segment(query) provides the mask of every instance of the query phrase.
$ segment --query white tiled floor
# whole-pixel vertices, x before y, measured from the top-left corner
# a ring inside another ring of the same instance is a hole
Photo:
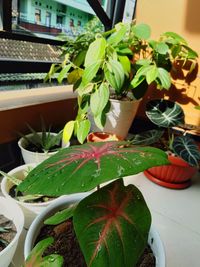
[[[191,187],[183,190],[174,190],[161,187],[151,182],[141,174],[124,178],[125,184],[134,183],[142,192],[151,211],[152,215],[152,220],[154,225],[158,231],[164,244],[166,255],[167,264],[166,267],[200,267],[200,261],[199,257],[200,253],[200,175],[199,173],[195,176]],[[20,264],[23,258],[23,240],[25,236],[25,231],[13,261],[16,267],[20,267]]]

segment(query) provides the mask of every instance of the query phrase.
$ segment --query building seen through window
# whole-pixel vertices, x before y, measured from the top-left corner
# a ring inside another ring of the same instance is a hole
[[[95,14],[94,12],[86,0],[67,0],[69,1],[61,0],[12,0],[12,30],[22,33],[33,35],[37,37],[51,38],[55,38],[61,33],[73,37],[78,35],[84,31],[86,25],[90,20],[94,18]],[[106,9],[108,0],[102,0],[100,2],[105,11]]]

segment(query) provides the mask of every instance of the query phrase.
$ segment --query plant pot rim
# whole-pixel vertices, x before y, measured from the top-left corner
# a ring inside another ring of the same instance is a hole
[[[0,257],[10,249],[13,245],[19,238],[23,230],[24,224],[24,215],[19,205],[18,205],[12,201],[5,198],[6,197],[0,196],[0,202],[6,203],[5,204],[5,205],[10,207],[11,206],[13,211],[13,207],[16,212],[17,210],[18,215],[21,220],[21,222],[18,227],[17,227],[16,223],[12,220],[15,225],[17,231],[14,237],[6,248],[3,249],[0,253]]]
[[[5,177],[3,177],[1,184],[1,189],[2,193],[5,197],[6,198],[15,202],[20,205],[28,207],[31,207],[44,206],[48,205],[54,201],[56,199],[53,199],[49,201],[45,202],[33,203],[22,202],[10,196],[6,189],[6,185],[8,181],[9,180]],[[21,171],[26,170],[26,168],[30,166],[34,167],[38,164],[32,163],[27,164],[21,165],[15,168],[8,172],[8,175],[12,175],[16,173]]]
[[[34,152],[27,149],[23,146],[23,141],[26,141],[24,137],[21,137],[18,142],[18,145],[20,149],[33,155],[37,154],[42,155],[46,154],[47,155],[53,155],[58,152],[59,149],[63,147],[62,146],[55,150],[56,151],[48,152],[49,151],[45,152]],[[68,142],[68,143],[64,145],[64,147],[68,147],[70,146],[70,142]],[[57,133],[51,132],[50,134],[54,136],[58,134]],[[33,135],[32,133],[26,135],[25,136],[29,137]],[[38,134],[42,134],[42,132],[37,132]]]
[[[88,192],[86,193],[80,193],[79,195],[73,196],[61,196],[50,205],[41,213],[35,218],[30,227],[27,233],[24,245],[24,255],[25,259],[27,258],[30,253],[32,249],[32,244],[34,243],[37,236],[41,228],[41,224],[43,224],[43,221],[51,215],[53,215],[58,208],[58,207],[63,208],[59,206],[65,206],[65,203],[69,205],[73,204],[80,201],[85,197],[91,193]],[[149,234],[148,243],[151,247],[155,241],[156,239],[156,245],[154,245],[157,249],[158,250],[159,248],[159,261],[158,259],[158,255],[154,255],[156,259],[156,267],[165,267],[165,253],[163,244],[159,234],[153,225],[152,224],[150,230]]]
[[[132,98],[128,99],[123,99],[125,100],[121,99],[110,98],[108,99],[112,102],[114,102],[119,103],[117,102],[121,103],[122,101],[122,103],[126,102],[130,103],[134,102],[138,103],[136,102],[141,102],[142,100],[142,98],[138,99],[130,99]]]

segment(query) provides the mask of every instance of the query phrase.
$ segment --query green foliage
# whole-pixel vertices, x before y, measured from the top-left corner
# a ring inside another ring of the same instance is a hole
[[[135,186],[131,185],[125,187],[122,180],[118,180],[110,184],[95,192],[80,202],[74,212],[73,221],[75,231],[82,251],[87,264],[87,266],[96,267],[108,266],[111,267],[119,267],[123,266],[130,267],[134,267],[147,244],[148,235],[151,223],[151,216],[148,208],[140,191]]]
[[[51,131],[51,127],[50,127],[47,129],[45,125],[44,121],[41,117],[41,132],[34,130],[28,123],[27,126],[30,131],[30,136],[19,133],[20,136],[24,138],[27,142],[27,145],[30,144],[34,146],[35,148],[35,150],[37,150],[40,152],[49,152],[51,149],[51,152],[59,146],[62,138],[62,132],[64,131],[61,131],[55,135],[52,135]]]
[[[49,237],[37,243],[37,245],[35,246],[26,260],[23,266],[24,267],[31,267],[35,266],[42,267],[62,267],[63,265],[63,260],[62,256],[56,254],[52,254],[44,257],[42,255],[46,248],[52,244],[54,240],[53,239],[52,237]]]
[[[157,100],[152,100],[147,103],[146,108],[146,114],[152,123],[153,123],[160,128],[152,130],[133,136],[133,140],[130,140],[133,144],[138,145],[144,145],[156,143],[159,139],[161,143],[164,138],[163,148],[170,150],[185,161],[192,166],[199,167],[200,156],[200,152],[198,147],[196,143],[192,139],[192,138],[185,134],[177,136],[174,136],[173,127],[180,126],[184,123],[184,112],[182,108],[176,103],[172,102],[168,100],[160,99],[155,99]],[[167,129],[168,136],[163,137],[164,129]]]
[[[148,85],[154,83],[159,90],[165,89],[168,90],[171,86],[171,79],[170,72],[172,65],[181,60],[182,62],[190,61],[192,68],[195,68],[196,64],[197,53],[190,48],[184,38],[177,34],[172,32],[164,32],[157,41],[150,39],[151,35],[151,30],[148,24],[122,23],[116,24],[114,28],[104,33],[100,32],[96,34],[92,31],[81,35],[74,40],[68,41],[65,46],[65,58],[62,64],[53,65],[48,75],[49,79],[56,71],[60,72],[58,79],[60,83],[65,78],[74,85],[74,90],[77,90],[78,95],[82,97],[78,101],[78,114],[75,120],[74,129],[65,135],[67,141],[66,135],[70,139],[73,133],[80,135],[79,127],[83,127],[80,121],[84,121],[87,117],[91,106],[93,111],[98,90],[102,84],[108,87],[110,97],[110,90],[116,94],[118,99],[122,99],[126,95],[131,93],[133,99],[137,99],[143,97],[147,90]],[[97,117],[96,112],[92,113],[94,120],[98,127],[103,128],[105,121],[101,119],[104,115],[104,111],[101,107]],[[82,96],[87,96],[87,100],[88,109],[83,112],[80,118],[80,110],[82,107],[82,102],[86,99]],[[89,127],[84,127],[84,137],[89,133]],[[78,138],[82,143],[85,138]],[[95,105],[99,106],[98,99]],[[141,90],[140,87],[146,87]]]
[[[73,146],[61,150],[53,156],[46,160],[31,171],[26,178],[17,188],[21,191],[30,194],[44,194],[50,196],[60,196],[64,194],[68,194],[80,192],[85,192],[93,189],[98,185],[110,180],[124,177],[129,175],[136,174],[155,165],[160,165],[168,163],[166,154],[158,149],[150,147],[137,147],[127,142],[111,142],[101,143],[85,144],[78,146]]]

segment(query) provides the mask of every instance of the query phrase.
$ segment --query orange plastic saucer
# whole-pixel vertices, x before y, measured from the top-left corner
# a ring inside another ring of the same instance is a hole
[[[184,189],[190,186],[191,185],[191,181],[190,179],[185,181],[181,183],[172,183],[163,181],[151,175],[148,171],[147,169],[145,172],[144,170],[144,175],[151,181],[161,186],[166,187],[172,189]]]

